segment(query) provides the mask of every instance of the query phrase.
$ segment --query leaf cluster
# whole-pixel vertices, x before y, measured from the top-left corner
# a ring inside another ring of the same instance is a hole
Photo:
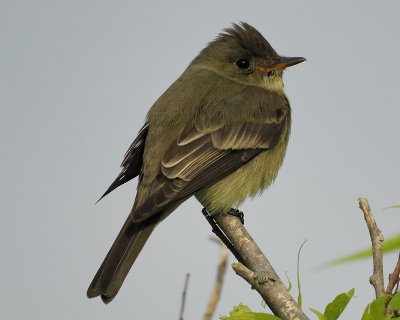
[[[380,297],[368,304],[362,316],[361,320],[393,320],[397,319],[400,320],[400,293],[396,293],[394,296],[386,295]],[[351,289],[350,291],[337,295],[325,308],[324,313],[312,308],[309,309],[317,316],[318,320],[337,320],[346,308],[354,295],[355,290]],[[219,319],[221,320],[279,320],[280,318],[268,313],[254,312],[248,307],[240,303],[239,305],[234,307],[229,316],[224,316]]]

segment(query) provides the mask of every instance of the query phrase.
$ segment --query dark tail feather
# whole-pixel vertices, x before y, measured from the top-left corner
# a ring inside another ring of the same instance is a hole
[[[87,290],[87,296],[90,298],[101,296],[104,303],[109,303],[117,294],[122,285],[124,280],[137,257],[157,224],[157,218],[150,222],[144,222],[134,223],[129,215],[126,221],[121,230]]]

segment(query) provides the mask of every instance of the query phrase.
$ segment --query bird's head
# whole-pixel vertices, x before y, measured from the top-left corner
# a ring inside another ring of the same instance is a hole
[[[278,91],[283,90],[282,75],[284,69],[288,67],[306,61],[301,57],[287,57],[279,56],[265,38],[253,27],[246,23],[242,22],[224,30],[221,34],[204,49],[200,53],[193,61],[191,65],[206,68],[232,80],[247,84],[260,86],[270,90],[274,90]]]

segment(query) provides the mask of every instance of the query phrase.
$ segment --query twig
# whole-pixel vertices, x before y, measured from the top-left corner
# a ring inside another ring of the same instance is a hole
[[[359,197],[359,208],[363,211],[365,220],[369,231],[372,245],[373,261],[373,273],[370,278],[370,282],[375,289],[375,293],[377,298],[385,294],[384,284],[383,267],[383,252],[382,247],[384,239],[382,232],[379,229],[376,223],[368,202],[367,198]]]
[[[184,319],[183,316],[185,307],[187,291],[188,291],[188,286],[190,275],[190,273],[186,273],[185,281],[184,286],[182,293],[181,309],[180,311],[179,320],[183,320]]]
[[[231,215],[216,215],[212,217],[229,240],[235,250],[240,257],[243,263],[235,263],[232,266],[236,273],[245,279],[253,288],[257,290],[268,306],[275,315],[285,320],[304,320],[308,319],[299,307],[282,282],[267,259],[238,218]]]
[[[393,290],[396,286],[396,292],[397,290],[399,285],[400,277],[400,253],[398,259],[398,260],[394,270],[392,274],[389,275],[389,282],[386,290],[386,294],[394,294]]]
[[[218,303],[220,299],[223,282],[227,267],[229,250],[227,248],[221,240],[217,238],[212,238],[212,240],[217,240],[217,241],[221,248],[219,264],[218,263],[217,275],[212,293],[210,297],[209,303],[205,314],[203,320],[211,320],[215,312]]]

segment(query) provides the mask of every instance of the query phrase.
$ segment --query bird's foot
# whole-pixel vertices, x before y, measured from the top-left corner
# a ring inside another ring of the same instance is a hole
[[[227,213],[228,214],[239,218],[242,224],[243,226],[244,224],[244,213],[241,211],[235,208],[231,208]]]

